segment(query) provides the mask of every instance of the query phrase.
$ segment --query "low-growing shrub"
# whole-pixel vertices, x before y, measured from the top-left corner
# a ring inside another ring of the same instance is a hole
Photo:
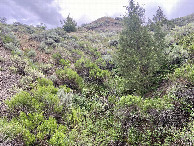
[[[142,112],[147,112],[153,109],[154,110],[156,110],[161,111],[165,109],[169,109],[173,107],[174,106],[170,103],[171,101],[168,97],[158,98],[143,99],[142,97],[129,95],[127,96],[125,96],[121,97],[118,103],[119,106],[124,107],[134,107],[134,109],[137,109]]]
[[[68,59],[64,60],[66,59],[60,59],[60,61],[59,61],[62,66],[65,66],[70,67],[70,63],[71,63]]]
[[[36,87],[29,92],[23,91],[17,94],[11,99],[6,101],[7,106],[8,104],[9,111],[10,111],[12,115],[17,115],[21,112],[30,113],[37,112],[42,113],[47,116],[52,116],[62,111],[63,107],[59,98],[57,94],[59,89],[54,87],[52,81],[49,80],[44,78],[40,78],[42,79],[38,79],[38,83]],[[63,88],[62,88],[64,92],[69,92],[69,89],[64,86]]]
[[[64,67],[64,69],[58,70],[56,72],[56,76],[57,74],[58,78],[63,80],[64,82],[64,84],[66,84],[70,86],[70,88],[77,89],[82,89],[83,85],[83,79],[78,75],[76,71],[75,71],[70,68]]]
[[[184,79],[188,81],[192,84],[194,84],[194,68],[192,64],[186,64],[181,67],[176,69],[175,69],[174,73],[170,75],[170,77],[172,80],[176,80],[177,78]]]
[[[80,58],[82,59],[77,60],[75,64],[75,66],[79,74],[83,75],[92,79],[93,80],[98,80],[103,82],[104,81],[108,78],[110,77],[110,72],[107,70],[103,70],[98,67],[97,64],[96,64],[92,62],[88,59]]]
[[[36,56],[36,51],[32,49],[33,50],[28,51],[27,56],[31,58],[37,57]]]

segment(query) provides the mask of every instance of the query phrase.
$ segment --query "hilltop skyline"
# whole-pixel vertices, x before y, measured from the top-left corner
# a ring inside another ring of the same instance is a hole
[[[126,13],[125,8],[128,4],[128,0],[124,0],[120,1],[116,0],[100,0],[96,1],[92,0],[81,0],[83,1],[77,0],[27,0],[29,1],[23,0],[0,0],[0,17],[7,17],[7,23],[19,22],[30,25],[37,25],[41,23],[45,24],[50,28],[61,26],[60,21],[64,19],[69,15],[80,25],[84,23],[89,23],[101,17],[107,16],[110,17],[121,17]],[[170,19],[185,16],[190,14],[194,12],[193,7],[194,1],[190,0],[156,0],[147,0],[146,2],[142,0],[135,0],[146,9],[146,17],[151,18],[155,13],[159,5],[162,8],[164,12],[168,19]]]

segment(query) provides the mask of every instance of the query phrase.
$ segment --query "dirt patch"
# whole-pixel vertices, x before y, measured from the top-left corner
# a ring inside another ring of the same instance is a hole
[[[48,63],[50,59],[50,55],[40,51],[38,49],[40,45],[40,43],[36,41],[30,39],[30,36],[25,34],[17,33],[16,34],[18,37],[20,44],[21,47],[20,47],[23,51],[28,50],[33,50],[31,49],[35,50],[36,54],[35,61],[41,63],[41,62],[45,63]]]
[[[9,51],[2,47],[0,47],[0,116],[4,116],[2,115],[5,114],[5,107],[4,103],[5,99],[9,98],[15,94],[17,92],[12,90],[11,90],[13,86],[17,85],[21,77],[20,75],[12,73],[9,68],[12,66],[11,55]]]

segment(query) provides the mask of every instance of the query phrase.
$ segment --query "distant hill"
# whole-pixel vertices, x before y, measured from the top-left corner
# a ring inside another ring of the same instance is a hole
[[[191,14],[183,17],[176,18],[169,21],[173,22],[174,25],[180,26],[180,27],[190,23],[194,22],[194,13]]]
[[[83,27],[87,29],[88,30],[103,31],[121,31],[122,29],[122,18],[118,17],[114,18],[108,17],[104,17],[100,18],[88,24],[83,25]]]

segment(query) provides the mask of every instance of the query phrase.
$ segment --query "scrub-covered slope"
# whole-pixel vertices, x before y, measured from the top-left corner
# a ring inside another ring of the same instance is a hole
[[[123,28],[123,23],[121,18],[116,19],[104,17],[90,24],[84,25],[78,28],[77,32],[66,33],[62,28],[58,28],[46,30],[42,27],[34,27],[18,23],[14,24],[0,24],[0,106],[0,145],[111,145],[194,145],[194,125],[193,121],[194,115],[194,91],[193,87],[194,81],[193,60],[194,38],[194,22],[189,18],[189,24],[181,26],[176,26],[171,29],[165,37],[166,48],[164,49],[167,62],[160,71],[156,73],[158,79],[153,85],[144,95],[140,95],[134,91],[130,93],[126,91],[124,79],[117,69],[116,54],[120,46],[119,42],[120,34]]]

